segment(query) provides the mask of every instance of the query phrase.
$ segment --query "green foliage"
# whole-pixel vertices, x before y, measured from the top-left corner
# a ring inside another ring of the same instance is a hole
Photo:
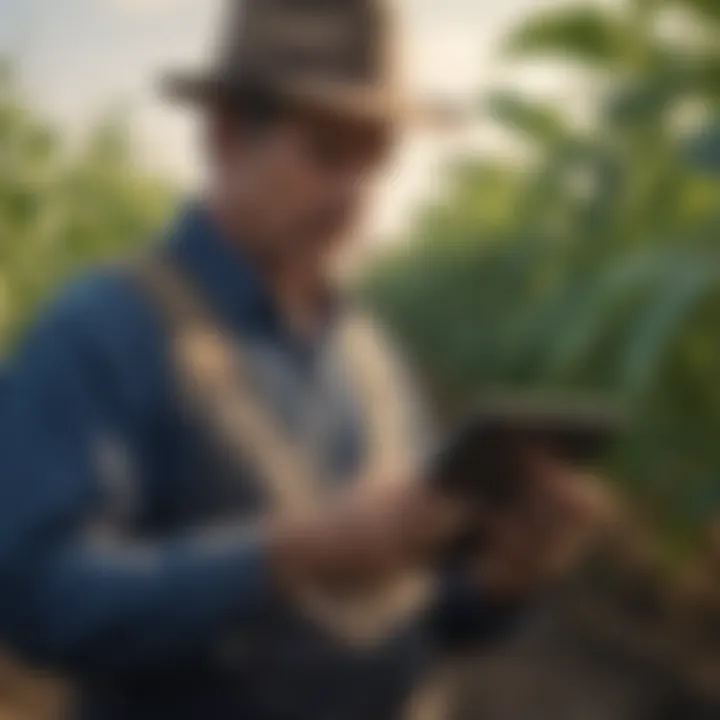
[[[48,292],[72,275],[94,263],[108,260],[147,240],[168,212],[171,193],[166,184],[136,168],[121,120],[104,124],[96,128],[76,150],[70,152],[56,130],[34,114],[20,96],[8,67],[2,66],[0,73],[0,347],[14,338]]]
[[[560,54],[592,64],[623,66],[628,58],[627,50],[629,39],[627,35],[628,28],[617,18],[603,8],[588,6],[589,7],[565,8],[531,18],[521,24],[509,37],[506,44],[507,50],[513,55],[525,55],[529,53]]]
[[[674,0],[676,4],[696,12],[702,19],[716,22],[720,22],[720,4],[715,0]],[[674,2],[672,0],[667,1]]]
[[[671,47],[658,44],[654,30],[666,3],[627,1],[624,12],[591,8],[565,9],[529,19],[510,37],[509,46],[518,53],[557,52],[591,62],[599,70],[618,70],[600,95],[591,132],[577,127],[558,109],[544,107],[508,92],[493,95],[489,104],[496,119],[532,143],[534,159],[523,164],[481,160],[454,171],[451,197],[419,218],[413,232],[414,242],[380,260],[367,281],[368,296],[417,359],[443,407],[457,413],[485,389],[498,387],[613,396],[628,406],[636,422],[613,459],[615,475],[641,496],[644,508],[664,522],[669,540],[686,537],[720,511],[720,268],[720,99],[712,69],[718,65],[719,29],[707,52],[697,53],[694,36]]]
[[[491,95],[487,102],[489,113],[499,122],[525,134],[529,138],[544,142],[551,143],[561,140],[565,134],[563,119],[554,108],[543,106],[535,102],[531,102],[512,93],[502,93],[498,92]]]

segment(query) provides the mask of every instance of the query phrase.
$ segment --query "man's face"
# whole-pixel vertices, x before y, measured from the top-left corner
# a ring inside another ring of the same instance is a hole
[[[324,259],[355,226],[365,208],[368,191],[387,154],[389,134],[386,128],[311,113],[296,113],[264,128],[234,132],[222,159],[224,192],[235,199],[239,220],[245,222],[250,241],[257,243],[256,250],[274,261],[315,263]]]

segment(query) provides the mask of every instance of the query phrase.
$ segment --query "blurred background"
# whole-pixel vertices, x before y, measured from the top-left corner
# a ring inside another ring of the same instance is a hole
[[[633,416],[633,427],[603,468],[628,506],[627,532],[573,580],[546,599],[530,623],[512,642],[452,668],[450,683],[457,718],[643,720],[720,718],[720,169],[720,2],[716,0],[504,0],[404,0],[407,70],[414,87],[460,97],[476,109],[473,125],[449,138],[407,137],[375,207],[371,238],[353,257],[351,271],[359,289],[401,340],[448,424],[487,388],[607,395],[621,400]],[[197,179],[193,120],[158,104],[153,85],[162,68],[204,59],[219,5],[205,0],[0,0],[0,352],[9,354],[41,301],[69,278],[91,265],[120,256],[149,241]],[[65,691],[7,665],[0,673],[0,718],[52,717]]]

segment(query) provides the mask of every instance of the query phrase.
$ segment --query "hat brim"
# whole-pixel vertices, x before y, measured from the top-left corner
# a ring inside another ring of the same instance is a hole
[[[439,100],[428,99],[416,103],[410,102],[391,91],[329,80],[296,78],[282,80],[264,81],[268,90],[298,107],[329,113],[351,121],[382,125],[423,127],[433,129],[446,129],[456,127],[465,121],[466,115],[460,108]],[[202,106],[211,106],[226,103],[239,96],[241,86],[237,83],[208,75],[186,73],[169,73],[162,78],[161,91],[167,99],[177,102]]]

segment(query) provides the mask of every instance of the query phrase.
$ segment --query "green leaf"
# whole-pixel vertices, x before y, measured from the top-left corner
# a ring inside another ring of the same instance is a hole
[[[631,346],[624,360],[624,384],[629,393],[646,393],[657,380],[662,366],[669,356],[673,346],[681,340],[692,314],[700,304],[717,295],[719,285],[718,268],[702,256],[696,257],[689,255],[671,268],[636,323]]]
[[[695,12],[703,18],[718,22],[720,22],[720,4],[715,0],[668,0],[668,4],[673,4],[690,9]]]
[[[684,147],[684,157],[690,166],[703,173],[720,178],[720,119],[717,123],[707,127],[685,142]]]
[[[520,132],[533,139],[546,143],[554,143],[560,141],[566,136],[567,130],[560,114],[554,109],[547,105],[531,101],[515,94],[504,92],[500,92],[490,95],[486,102],[489,112],[496,120],[509,127]]]
[[[513,31],[506,42],[507,51],[516,56],[522,56],[543,54],[567,56],[579,61],[603,67],[612,67],[626,64],[630,51],[628,33],[625,24],[606,10],[593,6],[582,6],[545,12],[530,18]]]

